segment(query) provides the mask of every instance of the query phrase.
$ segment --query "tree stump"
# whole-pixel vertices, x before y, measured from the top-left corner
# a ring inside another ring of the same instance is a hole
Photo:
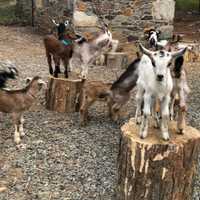
[[[46,94],[46,108],[50,110],[59,112],[64,113],[75,112],[79,111],[79,104],[80,104],[79,100],[79,96],[82,86],[83,83],[81,79],[74,79],[56,78],[50,75],[48,83],[48,88]]]
[[[107,53],[106,56],[106,63],[107,67],[111,68],[113,67],[118,68],[122,68],[122,69],[126,68],[126,67],[128,63],[128,57],[126,53],[120,52],[115,52],[111,53]]]
[[[119,177],[118,184],[119,194],[119,200],[191,200],[192,192],[192,181],[196,171],[198,152],[199,154],[200,135],[199,131],[191,127],[186,126],[186,133],[183,135],[176,134],[176,122],[170,122],[170,141],[166,142],[161,139],[161,134],[159,129],[149,128],[149,133],[146,139],[140,139],[138,135],[140,127],[135,124],[134,119],[132,119],[122,127],[122,137],[120,145],[120,151],[118,159],[119,163]]]

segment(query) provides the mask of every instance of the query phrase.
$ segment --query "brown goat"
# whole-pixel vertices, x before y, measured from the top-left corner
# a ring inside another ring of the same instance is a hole
[[[81,102],[80,113],[80,117],[81,125],[86,125],[88,118],[88,110],[91,105],[96,101],[103,101],[107,102],[108,100],[108,95],[110,88],[112,84],[110,83],[105,83],[101,81],[85,81],[80,95]]]
[[[83,125],[85,125],[87,121],[88,113],[88,108],[97,100],[102,101],[102,100],[107,102],[109,111],[109,115],[113,121],[117,121],[120,115],[121,108],[127,103],[130,98],[130,93],[132,89],[136,86],[137,78],[138,78],[137,71],[138,65],[140,61],[139,57],[137,60],[136,58],[113,84],[109,83],[105,83],[100,81],[85,81],[84,85],[83,86],[81,94],[81,105],[80,109],[81,123]]]
[[[9,113],[11,114],[13,121],[15,127],[14,140],[17,144],[20,142],[20,136],[24,136],[25,134],[23,128],[24,119],[23,118],[23,112],[29,109],[33,103],[34,103],[37,97],[38,92],[41,90],[42,86],[47,84],[39,77],[37,76],[32,79],[33,80],[28,80],[29,82],[27,86],[25,88],[17,90],[5,90],[1,89],[0,92],[0,112]]]
[[[61,73],[60,68],[60,61],[61,59],[65,68],[65,69],[64,73],[66,78],[68,78],[68,69],[69,60],[72,56],[73,50],[73,44],[72,40],[77,39],[77,37],[73,31],[69,34],[67,34],[65,33],[66,29],[66,23],[61,23],[57,25],[58,34],[58,38],[57,38],[53,35],[48,35],[45,37],[44,38],[44,42],[46,53],[47,60],[49,67],[49,72],[50,74],[56,76],[54,77],[58,77],[58,73]],[[54,61],[55,66],[55,70],[53,72],[52,63],[52,56]]]

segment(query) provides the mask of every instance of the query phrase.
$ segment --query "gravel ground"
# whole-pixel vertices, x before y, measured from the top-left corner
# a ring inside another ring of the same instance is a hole
[[[134,95],[132,95],[132,101],[129,102],[125,109],[127,113],[126,118],[122,119],[117,125],[108,119],[106,107],[103,103],[96,103],[90,110],[91,121],[87,127],[79,127],[79,117],[77,113],[69,114],[62,114],[48,111],[38,102],[34,105],[30,112],[25,113],[25,127],[26,136],[23,138],[21,147],[16,147],[13,141],[13,134],[14,130],[9,115],[4,115],[1,120],[0,129],[0,190],[6,190],[0,193],[0,200],[81,200],[116,200],[115,191],[117,183],[117,158],[118,152],[120,131],[119,127],[123,123],[130,117],[134,115]],[[0,59],[4,60],[8,59],[15,63],[21,73],[17,81],[11,81],[10,84],[20,88],[24,83],[24,78],[28,76],[41,75],[46,81],[48,77],[48,70],[42,42],[42,37],[32,33],[31,29],[20,27],[6,27],[0,26]],[[198,80],[200,76],[199,64],[190,64],[188,67],[189,81],[192,92],[189,101],[189,106],[188,123],[196,128],[200,129],[200,93]],[[107,69],[104,67],[95,67],[90,69],[90,79],[95,79],[107,81],[113,81],[121,73],[121,69]],[[194,200],[198,200],[200,196],[200,178],[196,179],[195,186]],[[43,100],[44,96],[39,99]]]

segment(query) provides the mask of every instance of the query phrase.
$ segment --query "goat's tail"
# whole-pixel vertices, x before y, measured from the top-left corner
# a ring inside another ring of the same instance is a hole
[[[15,79],[18,74],[18,71],[14,65],[10,63],[2,63],[1,61],[0,66],[0,88],[1,88],[5,87],[6,81],[9,79]]]

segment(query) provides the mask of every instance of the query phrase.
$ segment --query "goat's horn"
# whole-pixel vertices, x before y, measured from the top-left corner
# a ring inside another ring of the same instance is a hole
[[[52,19],[52,22],[57,26],[59,26],[59,23],[58,25],[54,19]]]
[[[141,43],[139,43],[139,47],[142,53],[143,53],[151,57],[152,56],[152,52],[144,47]]]
[[[66,25],[64,26],[68,26],[69,25],[69,21],[67,19],[64,24]]]
[[[172,57],[178,57],[183,56],[187,49],[187,47],[184,48],[176,52],[172,53]]]

